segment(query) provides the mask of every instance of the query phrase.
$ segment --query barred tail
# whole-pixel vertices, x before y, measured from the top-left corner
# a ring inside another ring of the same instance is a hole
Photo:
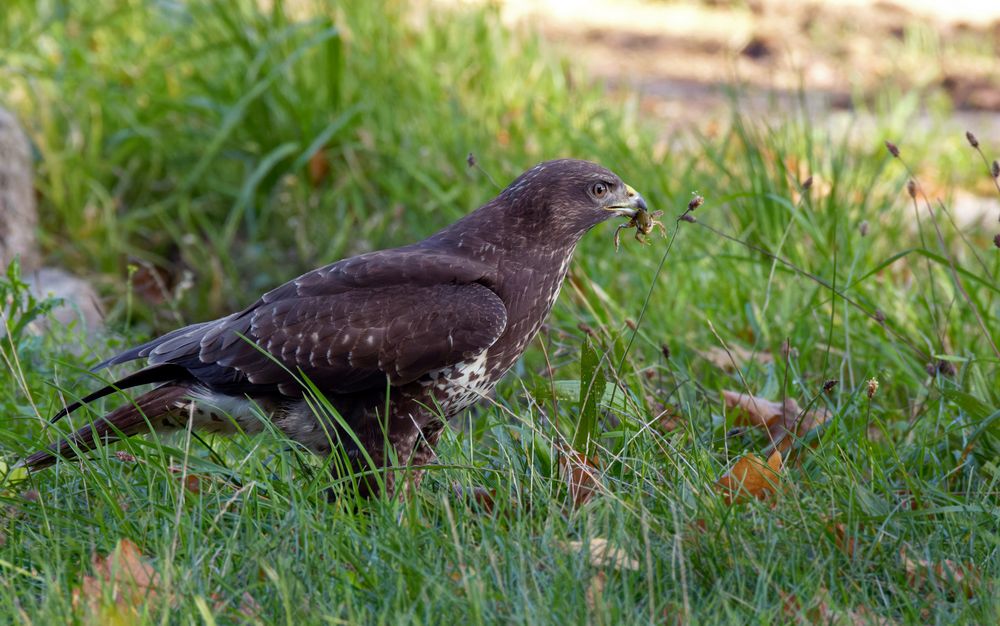
[[[189,388],[181,386],[167,384],[154,389],[136,398],[132,403],[120,406],[98,420],[79,429],[64,439],[51,445],[47,449],[36,452],[19,463],[19,465],[34,470],[45,468],[55,463],[58,458],[71,459],[96,447],[98,441],[111,442],[140,432],[148,421],[154,428],[166,417],[177,412],[188,403]]]

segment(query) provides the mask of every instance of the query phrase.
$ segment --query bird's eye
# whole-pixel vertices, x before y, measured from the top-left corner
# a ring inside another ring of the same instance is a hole
[[[601,182],[596,182],[592,187],[592,194],[597,198],[603,198],[608,192],[608,187],[605,183]]]

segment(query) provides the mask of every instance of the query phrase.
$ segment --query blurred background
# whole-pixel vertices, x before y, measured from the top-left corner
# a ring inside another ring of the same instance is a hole
[[[975,222],[997,209],[989,185],[959,142],[937,140],[973,127],[984,141],[1000,138],[1000,8],[984,2],[788,1],[642,1],[376,2],[103,0],[91,3],[11,0],[0,18],[0,99],[28,131],[39,215],[38,244],[47,263],[67,267],[93,282],[111,320],[136,319],[157,329],[241,307],[247,297],[317,264],[377,247],[408,242],[472,209],[497,191],[480,171],[466,166],[468,153],[501,185],[538,160],[567,155],[601,160],[663,204],[698,189],[710,197],[729,192],[700,145],[720,156],[733,126],[796,128],[871,152],[888,136],[906,146],[927,187],[948,194],[962,223]],[[782,165],[799,179],[822,174],[802,151]]]
[[[930,124],[950,115],[958,127],[980,127],[981,134],[995,137],[1000,132],[997,49],[1000,32],[1000,5],[976,0],[897,2],[880,0],[751,0],[744,2],[714,0],[609,1],[515,0],[501,3],[506,20],[530,26],[614,90],[638,92],[643,113],[662,121],[666,132],[693,127],[712,134],[725,118],[734,93],[739,93],[745,113],[773,121],[790,114],[803,102],[826,123],[843,127],[850,116],[866,117],[898,104],[922,113],[919,123]]]

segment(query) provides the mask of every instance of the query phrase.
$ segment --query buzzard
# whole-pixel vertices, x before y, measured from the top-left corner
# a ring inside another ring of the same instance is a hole
[[[94,369],[145,358],[147,366],[72,403],[53,417],[54,421],[95,400],[121,390],[154,383],[156,387],[22,462],[32,470],[95,448],[99,440],[107,442],[153,427],[157,432],[187,428],[216,433],[262,431],[265,420],[316,455],[346,454],[346,468],[368,476],[359,483],[366,494],[379,488],[372,475],[389,464],[419,466],[429,463],[445,422],[484,397],[518,359],[538,331],[555,302],[578,240],[591,228],[615,215],[634,218],[648,210],[642,197],[607,168],[585,161],[567,159],[544,162],[523,173],[490,202],[421,242],[356,256],[311,271],[264,294],[249,307],[221,318],[181,328],[109,358]],[[337,415],[326,415],[311,405],[306,379],[329,400]],[[393,473],[385,472],[383,484],[393,489]]]

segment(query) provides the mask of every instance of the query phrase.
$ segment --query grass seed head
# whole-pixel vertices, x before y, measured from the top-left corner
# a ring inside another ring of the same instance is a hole
[[[979,142],[975,135],[970,131],[966,131],[965,135],[970,145],[974,148],[979,148]]]
[[[661,346],[661,352],[665,360],[669,360],[671,356],[671,351],[669,346],[664,342]]]
[[[700,207],[704,202],[704,198],[699,195],[695,195],[689,202],[687,206],[687,211],[693,211]]]
[[[994,178],[1000,178],[1000,162],[994,160],[991,165],[991,173]]]
[[[866,219],[859,224],[859,231],[862,237],[868,236],[869,228],[869,223]]]
[[[469,168],[474,168],[477,162],[477,161],[473,153],[469,151],[466,161]]]
[[[825,381],[822,388],[824,393],[829,393],[839,384],[839,380],[835,379],[830,379]]]
[[[589,336],[596,339],[596,334],[592,327],[584,322],[580,322],[577,326],[580,331]]]
[[[876,309],[874,312],[874,317],[877,322],[881,324],[886,321],[886,316],[884,312],[880,309]]]
[[[1000,249],[1000,233],[998,233],[994,236],[993,241],[994,245],[999,249]]]
[[[888,150],[893,157],[898,158],[900,155],[899,148],[893,143],[887,140],[885,141],[885,145]]]
[[[803,190],[808,190],[812,187],[813,183],[813,177],[814,176],[810,175],[803,181],[801,186]]]
[[[907,186],[906,184],[907,191],[911,198],[916,199],[916,183],[912,178],[907,181]]]
[[[871,400],[875,394],[878,390],[879,386],[879,381],[875,378],[870,378],[867,382],[866,396]]]
[[[626,318],[625,323],[628,328],[633,331],[637,330],[637,325],[635,321],[630,318]]]
[[[692,223],[696,223],[697,221],[695,217],[687,213],[685,213],[679,218],[683,221]]]

